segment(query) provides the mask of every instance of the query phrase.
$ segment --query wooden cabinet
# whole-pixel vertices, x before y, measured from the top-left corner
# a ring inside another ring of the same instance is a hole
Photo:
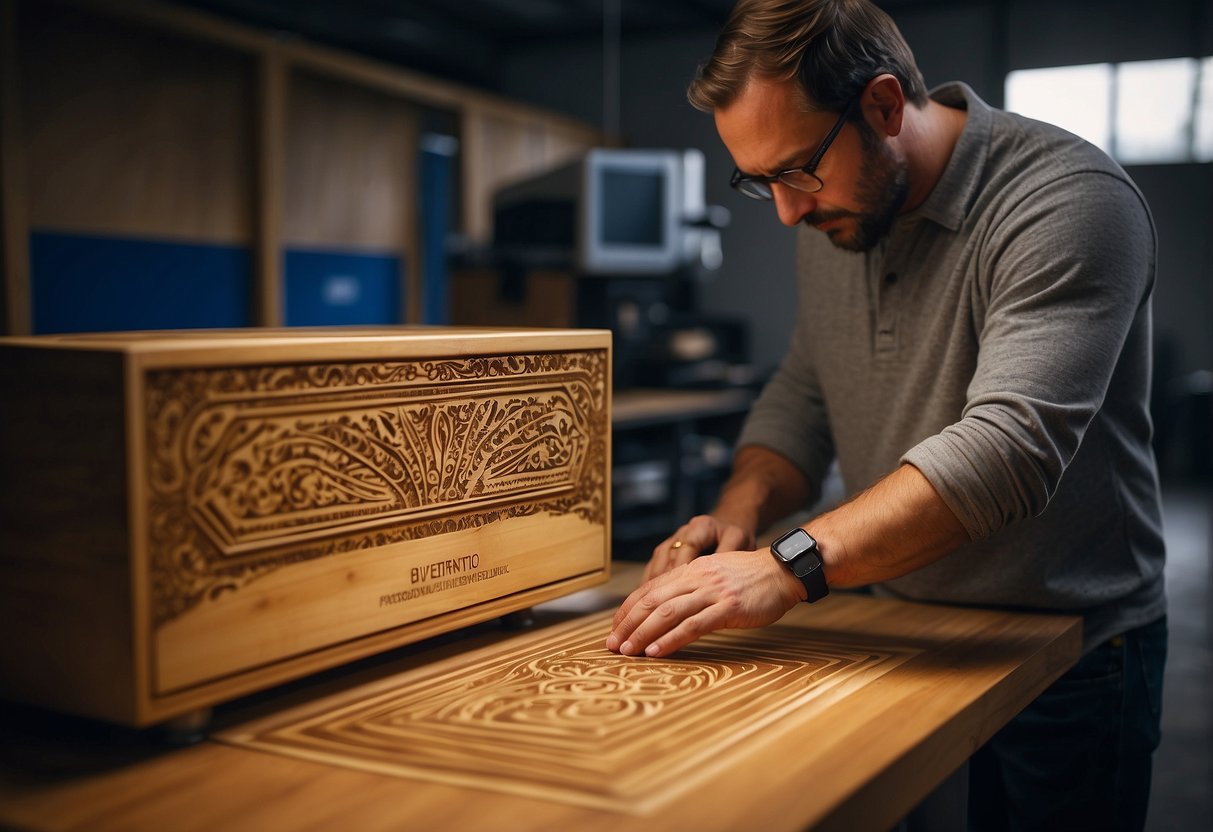
[[[491,195],[502,183],[546,169],[608,140],[597,130],[561,115],[335,50],[238,25],[195,9],[144,0],[16,0],[0,4],[0,251],[3,267],[3,333],[12,334],[160,328],[445,322],[422,311],[444,305],[422,297],[423,274],[432,262],[441,270],[448,229],[482,245],[491,233]],[[445,137],[454,157],[439,200],[425,200],[418,170],[429,133]]]
[[[6,610],[6,634],[0,642],[0,686],[8,697],[133,725],[153,723],[330,666],[505,613],[606,580],[609,570],[610,340],[607,332],[587,330],[262,330],[67,336],[0,340],[0,606]]]

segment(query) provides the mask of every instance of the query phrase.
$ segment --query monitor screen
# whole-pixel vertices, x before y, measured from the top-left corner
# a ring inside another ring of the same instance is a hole
[[[661,245],[664,237],[664,177],[661,171],[627,171],[607,168],[602,173],[602,216],[601,241],[606,244]]]

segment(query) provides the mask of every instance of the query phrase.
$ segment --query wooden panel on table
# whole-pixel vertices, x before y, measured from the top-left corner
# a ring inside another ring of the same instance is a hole
[[[851,644],[790,626],[710,634],[671,657],[642,661],[607,653],[602,646],[613,613],[607,611],[558,626],[536,636],[398,676],[222,733],[220,739],[260,750],[430,782],[449,783],[637,815],[650,815],[721,771],[739,748],[766,728],[815,716],[922,653],[920,648],[886,640],[860,639]]]

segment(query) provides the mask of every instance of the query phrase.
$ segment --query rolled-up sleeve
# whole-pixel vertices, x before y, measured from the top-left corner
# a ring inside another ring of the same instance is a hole
[[[983,539],[1002,527],[1043,512],[1106,398],[1130,329],[1147,304],[1154,278],[1155,241],[1152,223],[1141,196],[1129,184],[1100,172],[1079,172],[1055,180],[992,229],[982,255],[984,318],[980,323],[977,363],[960,420],[913,446],[901,459],[921,470],[974,539]]]

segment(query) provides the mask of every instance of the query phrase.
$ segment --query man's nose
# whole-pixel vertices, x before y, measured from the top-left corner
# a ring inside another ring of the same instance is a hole
[[[790,187],[780,182],[775,182],[770,185],[780,221],[785,225],[790,227],[798,224],[804,216],[811,213],[816,207],[816,196]]]

